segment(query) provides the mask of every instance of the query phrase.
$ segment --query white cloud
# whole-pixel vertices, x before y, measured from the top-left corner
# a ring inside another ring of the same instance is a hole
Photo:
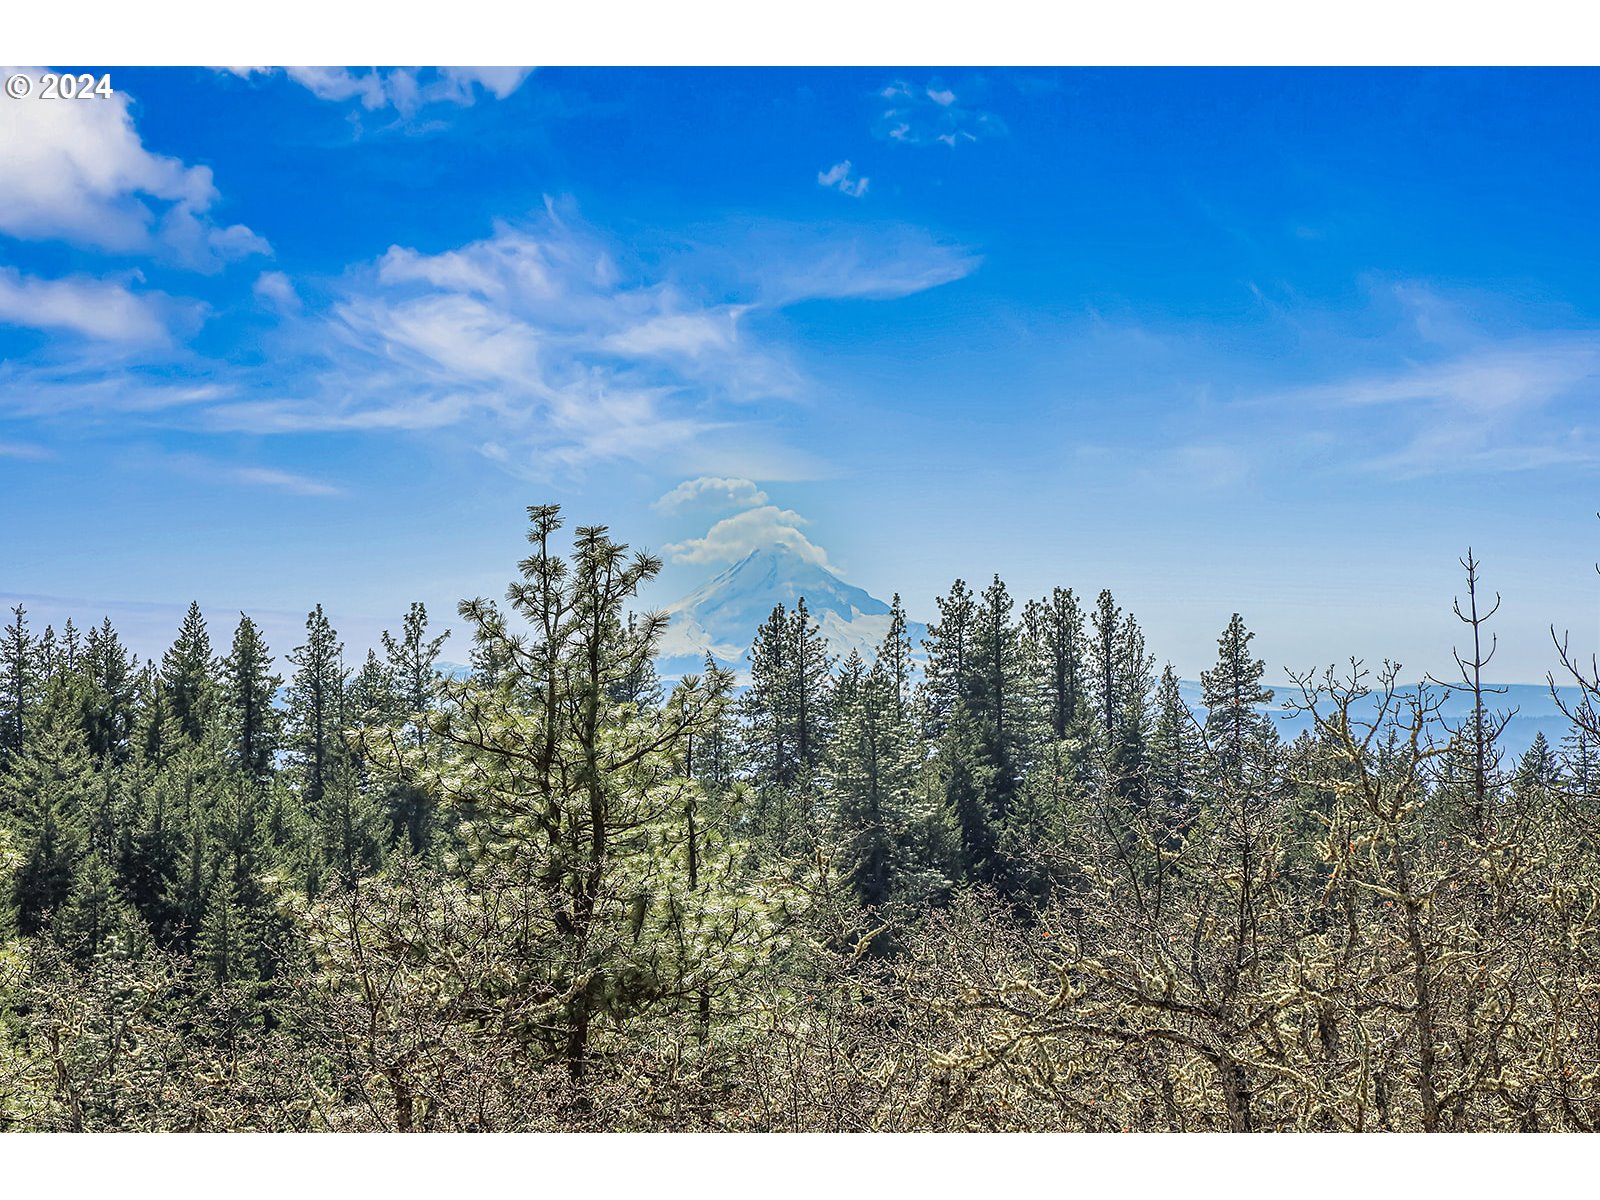
[[[27,239],[58,239],[103,251],[157,256],[196,270],[214,271],[230,260],[270,252],[269,244],[243,225],[220,226],[208,215],[219,198],[210,169],[147,151],[134,126],[126,92],[88,102],[7,102],[6,120],[0,123],[0,160],[6,164],[5,183],[0,189],[0,232]],[[42,72],[23,69],[37,80]]]
[[[526,67],[358,68],[324,67],[282,67],[284,75],[322,100],[337,103],[357,101],[365,111],[376,111],[391,108],[406,119],[428,105],[446,103],[464,107],[474,105],[481,91],[503,100],[518,90],[534,70]],[[269,67],[225,67],[219,69],[247,79],[257,75],[272,76],[280,69]]]
[[[1586,333],[1549,335],[1496,342],[1483,340],[1448,361],[1410,364],[1392,371],[1371,373],[1332,383],[1289,390],[1268,398],[1269,402],[1296,416],[1320,410],[1353,418],[1331,432],[1347,442],[1373,447],[1363,463],[1369,470],[1410,477],[1465,471],[1483,472],[1516,471],[1559,464],[1600,461],[1600,444],[1582,422],[1600,398],[1600,336]]]
[[[481,66],[477,67],[443,67],[444,75],[467,85],[474,84],[481,86],[499,99],[504,99],[514,93],[533,72],[532,67],[500,66]]]
[[[169,329],[162,313],[162,298],[137,295],[119,283],[80,276],[54,280],[26,276],[12,268],[0,266],[0,322],[42,330],[65,329],[100,341],[157,345],[169,341]]]
[[[29,460],[45,460],[55,456],[45,447],[34,444],[5,441],[0,441],[0,458],[11,458]]]
[[[739,561],[754,550],[776,544],[786,545],[806,561],[829,570],[834,570],[824,550],[811,541],[799,527],[809,523],[798,513],[771,505],[763,505],[718,521],[704,536],[664,547],[675,561],[690,564],[707,564]]]
[[[874,126],[878,136],[909,145],[940,143],[952,146],[1008,133],[1005,124],[996,114],[970,104],[957,104],[957,93],[936,80],[919,87],[898,79],[876,93],[885,103]]]
[[[962,246],[936,240],[926,230],[907,226],[836,227],[774,223],[752,228],[747,238],[760,301],[774,308],[816,299],[895,299],[958,281],[980,268],[983,257]]]
[[[674,513],[697,508],[721,509],[754,507],[767,504],[769,498],[752,480],[742,478],[704,476],[681,483],[654,502],[653,507],[660,511]]]
[[[746,222],[735,231],[697,230],[658,245],[638,236],[625,243],[583,223],[569,205],[547,202],[545,212],[518,222],[497,222],[488,237],[435,254],[399,245],[306,293],[280,271],[261,272],[252,284],[256,299],[279,313],[262,366],[187,357],[185,374],[194,383],[179,390],[158,364],[47,361],[0,364],[0,406],[19,414],[72,409],[133,417],[146,412],[166,426],[206,433],[288,434],[305,433],[431,434],[529,480],[582,470],[595,462],[622,459],[685,475],[818,478],[830,465],[786,447],[781,432],[789,411],[760,401],[798,401],[807,391],[771,313],[791,303],[837,297],[888,299],[960,278],[978,265],[976,256],[904,227],[876,225],[832,230],[802,223]]]
[[[845,160],[816,175],[819,186],[835,188],[844,195],[859,198],[865,195],[870,181],[869,177],[851,178],[852,164],[849,160]]]
[[[269,468],[251,467],[241,467],[228,472],[230,478],[244,484],[266,487],[301,496],[331,496],[340,494],[340,488],[300,475]]]
[[[189,477],[213,482],[263,488],[303,497],[329,497],[343,494],[343,489],[305,475],[270,467],[226,463],[198,454],[141,451],[146,461],[166,471],[179,473]]]
[[[281,313],[298,313],[303,308],[301,300],[288,277],[283,272],[267,271],[260,275],[253,286],[253,294]]]

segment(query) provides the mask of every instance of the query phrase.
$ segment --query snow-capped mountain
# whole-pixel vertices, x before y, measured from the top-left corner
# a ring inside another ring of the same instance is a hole
[[[658,667],[664,676],[702,670],[707,651],[723,666],[735,669],[742,677],[748,670],[748,651],[756,633],[779,603],[792,612],[802,597],[834,654],[842,660],[856,649],[869,664],[889,629],[890,604],[847,582],[782,543],[754,551],[689,594],[662,609],[671,619],[659,648]],[[920,656],[926,626],[907,621],[914,654]]]

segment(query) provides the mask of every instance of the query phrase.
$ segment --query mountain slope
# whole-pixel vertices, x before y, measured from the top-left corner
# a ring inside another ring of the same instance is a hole
[[[756,632],[779,603],[792,612],[802,596],[835,655],[842,659],[856,649],[869,663],[889,628],[892,613],[889,604],[850,584],[781,543],[756,550],[686,596],[662,609],[671,620],[660,645],[658,667],[665,676],[700,670],[708,651],[721,664],[744,674],[748,668],[748,651]],[[925,625],[907,622],[914,654],[920,655]]]

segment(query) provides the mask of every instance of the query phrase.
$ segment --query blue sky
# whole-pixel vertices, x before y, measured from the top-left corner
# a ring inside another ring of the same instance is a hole
[[[190,598],[201,600],[221,641],[240,608],[262,618],[281,652],[319,601],[358,648],[420,598],[442,619],[464,595],[500,593],[521,548],[524,505],[551,501],[669,559],[652,602],[668,602],[761,540],[784,536],[880,597],[898,590],[924,619],[953,577],[1004,576],[1017,596],[1109,586],[1146,627],[1152,650],[1192,678],[1237,608],[1275,670],[1360,656],[1443,673],[1458,632],[1449,611],[1469,543],[1501,593],[1499,678],[1537,681],[1551,663],[1548,625],[1569,629],[1586,654],[1596,643],[1600,350],[1596,73],[1590,71],[974,69],[315,71],[112,68],[113,100],[0,102],[0,464],[0,595],[47,620],[112,618],[142,653],[160,650]]]

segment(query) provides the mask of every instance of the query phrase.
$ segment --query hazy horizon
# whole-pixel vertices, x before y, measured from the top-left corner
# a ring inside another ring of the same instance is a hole
[[[500,595],[521,553],[526,504],[561,501],[572,525],[596,522],[668,559],[646,603],[668,604],[750,547],[783,535],[879,598],[897,591],[923,620],[953,579],[1005,578],[1015,596],[1109,588],[1187,678],[1208,665],[1230,613],[1241,612],[1275,673],[1358,656],[1446,674],[1467,547],[1481,557],[1485,587],[1503,593],[1496,678],[1535,682],[1553,665],[1552,623],[1586,656],[1597,646],[1596,444],[1590,418],[1600,360],[1596,232],[1581,199],[1593,191],[1594,72],[1519,70],[283,70],[111,69],[112,97],[68,105],[10,104],[0,152],[20,166],[0,207],[0,501],[12,512],[0,601],[129,619],[129,641],[148,647],[194,597],[220,626],[240,608],[293,631],[318,602],[360,646],[419,599],[442,621],[465,595]]]

